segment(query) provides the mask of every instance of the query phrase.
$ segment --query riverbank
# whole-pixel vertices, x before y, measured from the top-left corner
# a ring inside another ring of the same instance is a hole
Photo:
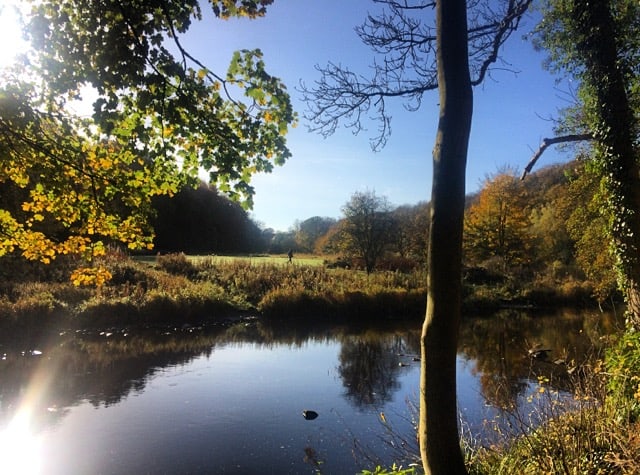
[[[497,475],[517,473],[538,474],[640,474],[640,364],[640,333],[627,331],[608,343],[604,354],[594,358],[589,365],[584,365],[572,378],[571,392],[573,396],[570,400],[560,401],[545,379],[539,381],[539,387],[536,397],[541,401],[535,414],[522,415],[516,419],[517,437],[504,438],[502,442],[488,447],[477,447],[467,444],[468,466],[470,475]],[[542,423],[532,427],[530,420],[538,420]]]
[[[318,264],[320,260],[307,259],[304,263],[277,262],[273,259],[189,258],[181,254],[158,256],[152,260],[134,260],[115,253],[102,263],[113,277],[101,287],[77,286],[70,283],[71,263],[60,262],[47,266],[23,262],[15,269],[5,267],[0,293],[0,329],[32,329],[50,325],[77,328],[107,327],[117,325],[189,324],[204,323],[241,315],[259,315],[267,318],[304,319],[308,318],[333,320],[354,319],[376,320],[403,317],[421,319],[426,305],[426,277],[421,269],[408,272],[379,271],[369,274],[359,271]],[[550,308],[563,306],[582,307],[595,305],[587,288],[579,282],[533,286],[525,286],[513,281],[486,282],[465,278],[464,310],[468,314],[480,315],[493,312],[501,308]]]
[[[332,269],[318,265],[287,264],[199,258],[193,261],[180,254],[158,256],[152,264],[112,255],[104,264],[113,277],[101,287],[74,286],[68,279],[69,270],[61,264],[38,271],[35,263],[29,271],[13,272],[14,278],[4,278],[0,294],[0,329],[26,330],[52,326],[75,328],[88,328],[137,325],[196,324],[222,320],[243,315],[259,315],[265,318],[326,319],[383,319],[415,315],[418,319],[423,314],[426,302],[425,278],[420,273],[378,272],[370,274],[344,269]]]

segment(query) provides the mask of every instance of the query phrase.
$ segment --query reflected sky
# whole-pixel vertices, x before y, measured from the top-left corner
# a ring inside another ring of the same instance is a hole
[[[419,377],[419,322],[366,331],[342,327],[324,328],[275,328],[252,319],[230,327],[174,329],[145,333],[120,331],[56,335],[35,353],[1,341],[4,356],[0,364],[0,427],[5,451],[10,448],[9,439],[17,441],[11,452],[37,472],[49,474],[138,473],[263,473],[266,466],[275,473],[314,473],[320,467],[324,473],[350,473],[382,463],[388,465],[416,452],[414,423]],[[583,317],[530,317],[503,315],[494,318],[464,322],[458,364],[458,401],[465,430],[477,438],[506,403],[523,404],[536,390],[536,374],[550,375],[554,366],[533,366],[525,351],[526,345],[540,344],[578,359],[577,349],[587,348],[599,325]],[[312,422],[301,415],[306,408],[320,413]],[[20,447],[30,447],[32,457],[20,456]]]

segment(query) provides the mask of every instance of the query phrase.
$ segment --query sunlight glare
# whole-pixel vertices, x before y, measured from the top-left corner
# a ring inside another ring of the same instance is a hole
[[[31,419],[29,411],[21,410],[14,417],[6,428],[0,432],[0,473],[13,474],[37,474],[41,473],[40,446],[40,442],[38,438],[32,434],[29,427]]]
[[[4,0],[0,6],[0,69],[9,66],[14,62],[16,56],[26,50],[26,42],[23,40],[18,12],[16,10],[19,6],[19,0]]]
[[[41,474],[40,443],[39,439],[30,432],[30,415],[28,411],[23,410],[18,412],[5,429],[0,432],[0,474],[20,474],[22,475]]]

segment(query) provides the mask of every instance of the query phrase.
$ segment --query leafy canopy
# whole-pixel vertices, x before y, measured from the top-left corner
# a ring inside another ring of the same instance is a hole
[[[531,243],[527,231],[530,224],[528,211],[526,207],[527,199],[523,188],[512,170],[506,169],[487,179],[479,195],[477,202],[471,205],[466,214],[464,223],[465,237],[464,245],[467,256],[476,264],[494,258],[498,259],[505,269],[513,265],[517,265],[527,262],[530,256]]]
[[[249,182],[255,172],[268,172],[291,156],[284,137],[296,120],[285,85],[267,72],[260,49],[235,52],[225,75],[215,72],[183,48],[180,39],[194,21],[203,19],[199,1],[156,0],[142,1],[100,0],[48,0],[33,2],[25,16],[25,33],[32,47],[19,64],[3,71],[0,80],[0,255],[19,250],[25,258],[48,262],[60,254],[80,254],[89,260],[101,254],[108,241],[121,241],[133,249],[151,247],[152,231],[148,224],[152,196],[175,193],[184,183],[194,183],[200,168],[208,171],[213,185],[250,208],[254,191]],[[215,16],[221,19],[263,16],[272,0],[210,1]],[[89,90],[95,97],[91,118],[74,116],[70,105]]]

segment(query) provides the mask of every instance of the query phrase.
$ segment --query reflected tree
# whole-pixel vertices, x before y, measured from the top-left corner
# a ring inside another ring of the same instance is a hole
[[[461,325],[461,340],[465,343],[460,349],[461,354],[467,359],[475,361],[475,371],[479,376],[483,396],[489,404],[504,409],[513,409],[529,383],[539,375],[547,376],[555,389],[567,389],[569,383],[565,364],[556,364],[556,360],[561,360],[571,366],[584,364],[592,356],[597,354],[603,343],[602,335],[615,331],[615,324],[603,325],[610,321],[601,314],[591,317],[570,313],[542,317],[511,311],[502,311],[492,318],[467,320]],[[542,347],[550,349],[549,359],[542,361],[531,359],[528,354],[528,349]]]
[[[353,337],[343,340],[339,358],[340,364],[338,370],[346,390],[346,397],[357,406],[378,406],[390,400],[399,386],[397,379],[399,372],[402,368],[399,364],[398,355],[406,352],[407,348],[403,338],[396,336],[392,339],[377,337]]]

